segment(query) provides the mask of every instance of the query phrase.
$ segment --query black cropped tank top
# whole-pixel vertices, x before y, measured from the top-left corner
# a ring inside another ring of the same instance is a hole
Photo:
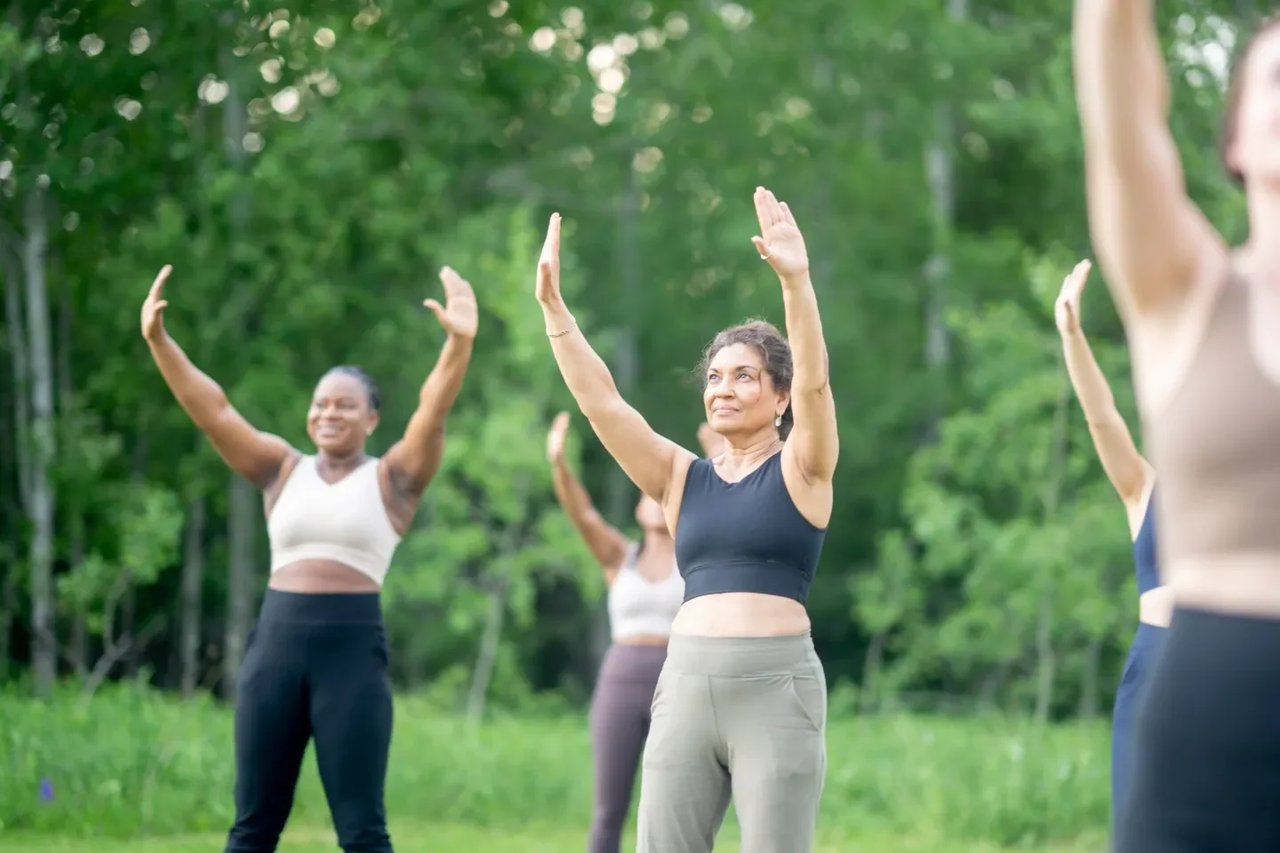
[[[688,471],[675,539],[677,565],[685,582],[684,601],[703,595],[730,592],[750,592],[777,595],[805,603],[827,531],[816,527],[799,513],[786,488],[781,469],[781,453],[776,453],[737,483],[728,483],[717,474],[711,460],[695,459]]]

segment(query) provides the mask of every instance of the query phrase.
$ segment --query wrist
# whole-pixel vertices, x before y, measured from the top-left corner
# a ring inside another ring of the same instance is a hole
[[[812,286],[809,268],[797,272],[779,273],[779,279],[783,287],[789,289],[797,289]]]
[[[557,309],[543,308],[545,333],[550,337],[561,337],[576,328],[576,320],[563,304]]]
[[[470,348],[473,344],[475,339],[475,333],[464,333],[450,330],[447,335],[447,342],[457,347],[458,346]]]

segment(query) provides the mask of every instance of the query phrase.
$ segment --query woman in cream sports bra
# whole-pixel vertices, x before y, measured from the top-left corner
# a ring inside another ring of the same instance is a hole
[[[635,543],[603,519],[563,456],[570,415],[564,411],[556,417],[548,434],[547,451],[556,499],[602,569],[607,589],[612,641],[601,663],[592,700],[590,717],[594,778],[593,814],[587,853],[618,853],[623,825],[630,807],[634,782],[649,724],[654,689],[665,658],[671,624],[683,600],[684,582],[675,564],[674,545],[659,504],[642,494],[634,512],[643,539]],[[719,445],[718,437],[703,426],[697,437],[708,457]]]
[[[1139,715],[1132,782],[1117,830],[1117,851],[1240,852],[1280,850],[1280,463],[1280,70],[1280,19],[1264,21],[1234,64],[1223,125],[1222,152],[1227,169],[1246,189],[1250,238],[1232,251],[1187,196],[1176,147],[1166,122],[1170,93],[1159,48],[1153,0],[1076,0],[1074,34],[1076,88],[1084,139],[1089,219],[1095,250],[1130,338],[1138,400],[1160,487],[1157,502],[1161,564],[1175,602],[1171,625]]]
[[[163,326],[165,266],[155,280],[141,310],[141,329],[155,362],[174,396],[228,465],[263,491],[272,559],[270,581],[240,671],[235,710],[236,816],[224,850],[239,853],[275,850],[292,805],[299,769],[308,741],[314,740],[317,764],[342,849],[374,853],[393,850],[386,827],[383,794],[392,723],[392,702],[378,594],[396,545],[409,528],[421,495],[437,471],[443,451],[445,421],[463,382],[477,328],[477,307],[471,286],[447,266],[441,273],[446,302],[426,301],[446,332],[446,341],[403,436],[380,459],[366,456],[366,440],[378,424],[379,397],[374,385],[359,368],[344,366],[328,370],[316,387],[307,417],[307,432],[317,451],[306,456],[279,437],[256,430],[232,406],[220,386],[194,366]]]

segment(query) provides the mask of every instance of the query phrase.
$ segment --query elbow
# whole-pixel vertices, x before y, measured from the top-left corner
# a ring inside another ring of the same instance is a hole
[[[192,419],[200,429],[207,431],[216,428],[225,418],[229,417],[232,411],[229,400],[223,390],[219,386],[216,392],[196,411],[192,413]]]
[[[821,401],[830,394],[830,387],[829,374],[824,370],[820,376],[809,378],[796,377],[792,382],[791,393],[793,399],[798,398],[806,400]]]
[[[610,383],[605,393],[600,395],[583,395],[577,399],[581,413],[592,423],[596,424],[610,420],[615,414],[626,408],[626,404],[614,385]]]

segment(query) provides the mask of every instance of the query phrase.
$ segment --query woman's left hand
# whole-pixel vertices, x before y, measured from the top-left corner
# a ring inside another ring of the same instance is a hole
[[[435,299],[424,300],[424,305],[434,312],[442,326],[448,334],[470,340],[475,338],[478,326],[478,306],[473,290],[470,284],[451,268],[446,266],[440,271],[440,277],[445,293],[445,302],[443,306]]]
[[[803,238],[792,213],[785,202],[779,202],[772,192],[762,187],[757,187],[754,196],[754,203],[760,227],[760,236],[752,236],[752,241],[762,259],[766,261],[782,279],[790,279],[806,275],[809,270],[809,262]]]

